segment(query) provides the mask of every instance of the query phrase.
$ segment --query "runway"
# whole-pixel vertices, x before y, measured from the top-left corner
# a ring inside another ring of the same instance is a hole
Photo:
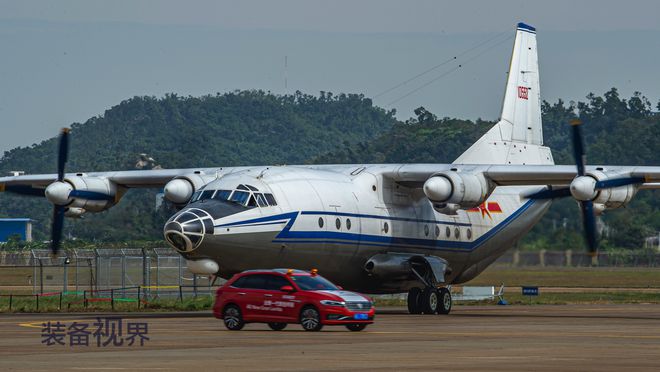
[[[437,370],[575,370],[651,370],[660,368],[660,305],[557,305],[553,306],[457,306],[449,316],[407,315],[400,309],[385,309],[379,313],[375,323],[362,332],[350,332],[342,327],[327,327],[320,333],[303,332],[299,325],[290,325],[285,331],[275,332],[260,324],[247,325],[244,331],[230,332],[208,313],[96,314],[44,314],[0,316],[0,370],[177,370],[270,370],[274,371],[307,370],[399,370],[404,369]],[[92,337],[89,346],[79,346],[61,345],[48,346],[42,343],[42,321],[58,321],[67,325],[74,322],[94,324],[96,316],[121,316],[124,322],[148,323],[148,341],[143,345],[98,347]]]

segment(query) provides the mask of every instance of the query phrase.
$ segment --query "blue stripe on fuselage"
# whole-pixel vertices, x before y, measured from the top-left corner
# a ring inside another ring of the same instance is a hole
[[[346,244],[356,244],[372,246],[397,247],[412,248],[416,247],[449,250],[473,251],[507,226],[533,205],[534,200],[528,200],[525,204],[500,223],[475,240],[470,242],[398,237],[326,231],[290,231],[299,214],[316,215],[336,215],[366,218],[375,218],[397,220],[413,222],[421,222],[443,224],[450,224],[462,226],[472,226],[466,223],[455,223],[444,221],[433,221],[370,215],[364,215],[348,213],[307,211],[293,212],[219,225],[215,227],[248,227],[252,225],[263,225],[273,221],[281,221],[289,218],[289,221],[272,242],[301,243],[323,243]]]

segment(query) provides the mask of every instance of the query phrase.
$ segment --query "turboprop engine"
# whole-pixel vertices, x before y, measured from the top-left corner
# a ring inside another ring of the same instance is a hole
[[[215,178],[201,172],[197,172],[193,174],[189,174],[177,177],[168,182],[164,187],[164,197],[172,203],[178,206],[182,206],[188,203],[194,192],[202,187]]]
[[[455,214],[457,210],[474,208],[484,202],[488,197],[493,189],[483,174],[461,173],[452,171],[434,174],[423,184],[423,190],[428,199],[433,203],[434,209],[440,213],[449,214]]]
[[[79,217],[86,212],[98,212],[106,210],[116,203],[118,194],[117,185],[105,178],[95,177],[89,177],[83,174],[65,178],[60,181],[55,181],[48,186],[45,191],[45,195],[48,200],[55,205],[60,206],[65,206],[67,209],[65,213],[66,217]]]
[[[624,207],[630,202],[638,190],[637,184],[627,184],[616,187],[602,188],[603,184],[608,182],[610,178],[604,173],[600,171],[595,171],[575,178],[571,183],[569,188],[572,197],[579,201],[592,201],[594,204],[594,210],[598,215],[607,209],[614,209]]]

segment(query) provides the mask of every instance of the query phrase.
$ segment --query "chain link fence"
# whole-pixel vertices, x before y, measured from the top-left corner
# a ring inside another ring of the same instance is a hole
[[[0,252],[0,266],[1,290],[7,292],[40,294],[56,291],[80,295],[84,291],[99,291],[114,288],[142,287],[145,297],[181,297],[184,290],[186,295],[195,295],[206,287],[210,289],[212,278],[191,273],[186,266],[185,259],[170,248],[140,249],[100,249],[77,249],[64,251],[56,258],[52,258],[49,250],[34,250],[23,252]],[[497,260],[496,264],[515,267],[525,266],[582,267],[591,266],[618,267],[660,267],[660,254],[652,250],[609,252],[601,252],[595,258],[584,252],[570,251],[542,251],[535,252],[509,251]],[[218,280],[215,284],[221,284],[223,280]]]
[[[49,250],[33,250],[22,252],[0,252],[0,266],[1,288],[14,292],[30,292],[34,294],[55,291],[60,291],[71,294],[79,294],[85,291],[98,291],[113,288],[121,288],[142,287],[146,296],[165,297],[181,296],[182,287],[196,294],[200,287],[211,287],[212,278],[191,273],[186,266],[185,259],[170,248],[140,249],[78,249],[62,251],[56,259],[52,257]],[[219,279],[215,285],[222,283]]]

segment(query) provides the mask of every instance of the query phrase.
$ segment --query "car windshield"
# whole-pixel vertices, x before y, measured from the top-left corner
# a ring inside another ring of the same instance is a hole
[[[297,286],[302,290],[337,290],[338,288],[332,283],[326,279],[318,275],[314,276],[308,275],[293,275],[289,277],[297,284]]]

